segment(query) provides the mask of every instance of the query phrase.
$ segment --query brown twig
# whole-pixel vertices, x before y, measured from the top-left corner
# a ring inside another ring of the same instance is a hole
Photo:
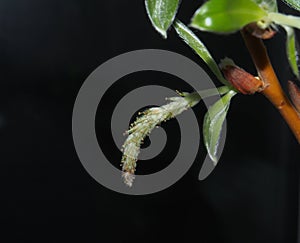
[[[242,35],[258,72],[259,76],[265,84],[265,89],[261,93],[265,95],[269,100],[278,110],[281,114],[287,123],[294,134],[300,144],[300,117],[296,110],[291,103],[284,92],[281,86],[275,73],[271,63],[266,49],[261,39],[256,38],[250,34],[245,30],[242,30]]]

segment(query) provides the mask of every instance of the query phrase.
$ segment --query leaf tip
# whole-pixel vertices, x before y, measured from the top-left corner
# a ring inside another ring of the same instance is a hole
[[[209,153],[210,158],[212,161],[214,165],[215,166],[216,166],[219,160],[220,159],[216,156]]]
[[[167,31],[166,31],[162,29],[157,27],[158,26],[153,25],[155,29],[163,38],[163,39],[167,39]]]

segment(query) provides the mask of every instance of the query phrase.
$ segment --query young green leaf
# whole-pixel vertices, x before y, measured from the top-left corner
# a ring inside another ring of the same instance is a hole
[[[165,38],[167,38],[167,31],[173,22],[175,18],[179,4],[179,0],[145,0],[145,4],[147,12],[152,24],[157,31]]]
[[[298,0],[281,0],[290,6],[291,7],[299,11],[300,11],[300,1]]]
[[[223,124],[227,114],[230,104],[231,99],[236,93],[235,91],[231,90],[219,100],[212,106],[209,108],[204,118],[203,130],[204,142],[209,155],[212,160],[215,164],[218,162],[217,151]]]
[[[292,27],[294,27],[300,29],[300,17],[293,16],[291,15],[287,15],[279,13],[272,13],[272,12],[268,14],[268,19],[269,19],[275,23],[281,25],[286,25]]]
[[[181,22],[177,19],[174,23],[174,27],[178,35],[183,39],[186,44],[192,48],[209,67],[211,70],[222,83],[226,85],[230,85],[226,79],[225,80],[218,66],[206,47],[205,46],[193,32],[186,26]]]
[[[242,28],[249,23],[258,21],[267,16],[267,12],[263,9],[256,3],[252,0],[240,0],[236,1],[230,0],[209,0],[197,10],[192,19],[191,26],[200,30],[221,33],[231,33],[236,31]]]
[[[287,34],[286,49],[288,59],[293,72],[297,77],[299,80],[299,72],[297,60],[297,54],[296,43],[295,34],[293,28],[287,26],[283,26]]]

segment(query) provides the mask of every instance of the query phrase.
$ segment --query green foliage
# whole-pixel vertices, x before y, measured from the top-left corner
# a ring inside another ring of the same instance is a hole
[[[291,15],[287,15],[279,13],[269,13],[268,16],[269,19],[275,23],[281,25],[286,25],[292,27],[294,27],[300,29],[300,17],[293,16]]]
[[[298,0],[281,0],[290,6],[291,7],[299,11],[300,11],[300,1]]]
[[[212,106],[209,108],[204,118],[203,130],[204,142],[209,155],[212,160],[215,164],[218,162],[217,151],[221,133],[223,124],[225,120],[230,104],[230,102],[232,98],[236,93],[235,91],[231,90],[219,100]]]
[[[209,67],[211,70],[222,83],[226,85],[229,85],[228,81],[224,78],[218,66],[206,47],[192,31],[186,26],[181,22],[177,19],[174,24],[174,27],[179,36],[183,39],[186,44],[192,48]]]
[[[258,21],[267,16],[267,12],[258,5],[258,4],[251,0],[240,0],[236,1],[232,0],[210,0],[203,5],[197,10],[192,19],[191,26],[200,30],[221,33],[231,33],[237,31],[242,28],[249,23]]]
[[[179,4],[179,0],[145,0],[145,2],[147,13],[150,19],[152,24],[157,31],[165,38],[167,38],[167,31],[173,22],[175,18]]]
[[[264,29],[277,24],[282,25],[285,29],[287,33],[286,51],[293,73],[299,78],[300,76],[297,61],[297,55],[295,35],[293,27],[300,29],[300,18],[298,17],[278,13],[277,0],[208,0],[197,10],[192,19],[190,25],[195,28],[204,31],[227,34],[235,32],[241,29],[248,24],[256,22],[260,28]],[[183,39],[185,43],[195,51],[222,83],[226,85],[222,90],[224,96],[209,108],[204,118],[203,130],[204,142],[209,155],[216,165],[218,158],[217,153],[222,129],[230,104],[231,100],[236,94],[232,87],[222,74],[217,64],[206,47],[190,29],[178,20],[176,20],[173,25],[178,35]],[[146,7],[148,15],[155,29],[165,38],[167,37],[167,31],[174,21],[179,5],[179,0],[145,0]],[[189,98],[197,100],[210,95],[216,91],[206,91],[203,93],[196,93],[190,94]],[[300,10],[300,0],[282,0],[295,9]]]
[[[297,77],[298,79],[299,77],[299,71],[297,61],[297,53],[296,44],[295,33],[293,29],[293,28],[287,26],[283,26],[287,33],[286,50],[288,59],[293,72]]]

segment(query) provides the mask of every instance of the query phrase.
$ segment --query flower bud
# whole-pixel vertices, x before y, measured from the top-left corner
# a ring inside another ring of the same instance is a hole
[[[221,61],[220,67],[225,77],[233,87],[243,94],[254,94],[255,92],[259,92],[263,90],[264,86],[264,85],[263,81],[258,78],[255,77],[249,73],[234,64],[234,63],[231,59],[227,58],[226,58]]]

